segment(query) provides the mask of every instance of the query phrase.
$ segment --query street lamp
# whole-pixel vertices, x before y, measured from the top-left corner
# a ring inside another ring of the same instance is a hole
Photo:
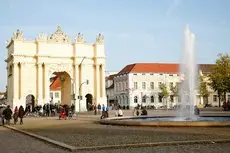
[[[79,97],[78,95],[79,103],[79,113],[80,111],[80,101],[82,100],[81,91],[80,93],[82,85],[86,83],[88,85],[89,84],[89,80],[85,80],[87,81],[81,83],[79,87]]]

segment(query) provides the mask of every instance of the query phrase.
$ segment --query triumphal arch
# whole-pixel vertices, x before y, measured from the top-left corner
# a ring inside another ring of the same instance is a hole
[[[53,74],[61,78],[61,104],[69,104],[67,105],[75,104],[76,111],[86,111],[88,103],[102,104],[106,105],[105,84],[105,61],[104,40],[104,36],[100,34],[96,36],[96,40],[95,43],[91,44],[86,43],[85,39],[81,33],[77,34],[75,39],[73,40],[65,33],[62,30],[61,26],[58,26],[56,31],[51,36],[43,33],[39,34],[34,40],[29,40],[25,39],[23,32],[19,30],[13,34],[11,40],[7,42],[8,56],[6,60],[7,64],[7,82],[8,102],[13,109],[16,106],[26,106],[28,95],[32,100],[34,105],[43,105],[50,102],[50,79]],[[87,102],[87,98],[92,100],[88,101]]]

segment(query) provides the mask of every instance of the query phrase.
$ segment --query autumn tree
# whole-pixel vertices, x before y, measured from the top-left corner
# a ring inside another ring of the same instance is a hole
[[[199,93],[202,98],[203,96],[203,100],[204,99],[206,104],[208,104],[208,97],[210,93],[209,94],[208,88],[208,84],[205,80],[204,82],[204,76],[200,76],[199,79],[200,83],[199,84]]]
[[[176,85],[171,87],[170,90],[172,94],[173,97],[178,97],[180,93],[179,84],[180,83],[176,84]]]
[[[169,91],[168,93],[167,87],[165,83],[161,83],[159,87],[161,92],[160,91],[161,96],[165,101],[166,103],[166,107],[167,105],[167,98],[169,95]]]
[[[230,92],[230,56],[228,54],[222,55],[224,54],[218,54],[219,58],[216,60],[216,64],[214,66],[212,70],[212,72],[209,76],[209,80],[210,82],[209,84],[214,91],[217,92],[219,100],[219,107],[221,106],[221,102],[220,101],[222,96],[223,96],[223,100],[226,100],[226,93],[229,92]]]

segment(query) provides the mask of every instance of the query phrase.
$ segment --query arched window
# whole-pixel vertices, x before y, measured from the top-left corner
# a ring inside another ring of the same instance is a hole
[[[142,96],[142,102],[145,103],[146,101],[146,96]]]
[[[136,95],[134,98],[134,103],[138,103],[138,97]]]
[[[154,96],[151,96],[151,103],[154,103]]]

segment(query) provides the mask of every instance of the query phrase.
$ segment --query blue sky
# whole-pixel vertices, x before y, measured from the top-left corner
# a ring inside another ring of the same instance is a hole
[[[88,42],[94,42],[96,35],[100,32],[105,36],[105,40],[107,60],[106,71],[118,71],[128,64],[138,62],[180,62],[181,54],[183,47],[183,34],[185,26],[188,23],[191,29],[196,35],[196,47],[197,61],[200,63],[214,63],[218,53],[230,53],[230,0],[41,0],[37,1],[23,0],[8,0],[6,1],[0,1],[0,67],[1,71],[0,80],[0,91],[4,90],[6,83],[6,65],[3,59],[6,59],[7,51],[5,47],[5,41],[9,39],[14,31],[18,28],[23,31],[26,38],[30,39],[34,39],[39,32],[46,32],[50,34],[54,32],[58,24],[62,25],[63,30],[70,36],[73,37],[79,32],[83,33]]]

